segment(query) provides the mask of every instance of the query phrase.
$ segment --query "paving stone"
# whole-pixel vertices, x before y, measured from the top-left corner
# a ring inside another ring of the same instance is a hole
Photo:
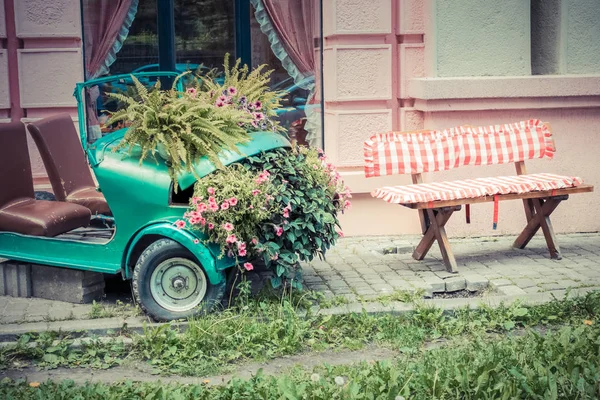
[[[509,285],[507,286],[502,286],[498,288],[498,291],[502,294],[508,296],[520,295],[524,295],[527,294],[524,290],[515,285]]]
[[[500,287],[505,286],[513,285],[513,283],[509,280],[504,278],[502,279],[496,279],[490,280],[490,286],[494,289],[496,289]]]
[[[527,293],[530,294],[541,292],[544,290],[537,286],[533,286],[531,287],[527,287],[522,289]]]
[[[466,287],[466,280],[464,277],[460,277],[454,276],[455,277],[451,277],[444,279],[445,285],[445,291],[448,292],[453,292],[461,290],[464,290]]]
[[[540,287],[546,290],[552,290],[567,289],[567,288],[580,286],[580,284],[571,280],[562,280],[562,281],[554,283],[543,283],[539,284]]]
[[[514,279],[514,284],[523,289],[531,287],[535,287],[537,283],[535,280],[531,279],[516,279],[515,281]]]
[[[407,290],[412,288],[413,287],[408,281],[402,280],[391,280],[387,282],[387,283],[397,290]]]
[[[435,275],[442,279],[453,277],[456,277],[457,275],[458,274],[447,272],[449,271],[444,270],[442,271],[435,271]]]
[[[464,276],[466,281],[466,289],[469,291],[480,291],[486,289],[489,285],[489,280],[481,275],[475,274],[468,274]]]
[[[445,280],[438,277],[434,275],[430,276],[427,276],[422,279],[424,279],[424,283],[429,285],[434,293],[442,292],[446,291],[446,284]]]
[[[375,290],[369,287],[370,288],[359,288],[355,289],[355,293],[360,296],[363,296],[371,294],[376,294]]]

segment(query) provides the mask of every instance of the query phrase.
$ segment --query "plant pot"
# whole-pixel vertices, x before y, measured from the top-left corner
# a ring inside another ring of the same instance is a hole
[[[157,147],[157,151],[160,157],[167,161],[170,159],[169,154],[166,148],[163,144],[158,144]]]

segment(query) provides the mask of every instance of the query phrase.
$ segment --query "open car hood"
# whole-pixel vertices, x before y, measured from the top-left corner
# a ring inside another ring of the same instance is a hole
[[[221,151],[218,156],[223,165],[229,165],[259,153],[279,148],[291,148],[290,142],[281,133],[265,131],[250,133],[250,140],[246,143],[237,145],[237,152],[225,150]],[[92,165],[97,165],[103,162],[104,158],[112,158],[116,161],[131,157],[139,157],[139,151],[136,155],[135,147],[130,154],[128,147],[115,151],[112,150],[119,144],[127,129],[127,127],[104,137],[95,142],[88,150],[88,154]],[[178,175],[178,184],[183,191],[193,185],[197,180],[217,170],[217,167],[205,156],[197,161],[193,167],[193,172],[183,172]],[[147,158],[151,162],[145,162],[138,167],[142,168],[151,168],[157,173],[167,173],[167,169],[164,160],[156,154],[154,160],[150,154]]]

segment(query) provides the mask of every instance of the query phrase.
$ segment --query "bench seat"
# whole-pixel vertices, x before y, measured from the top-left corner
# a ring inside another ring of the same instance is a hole
[[[424,183],[400,186],[391,186],[379,188],[372,192],[372,196],[394,204],[409,204],[468,199],[490,196],[512,194],[519,194],[576,187],[583,184],[583,180],[578,177],[565,176],[545,173],[522,175],[481,178],[439,182]]]

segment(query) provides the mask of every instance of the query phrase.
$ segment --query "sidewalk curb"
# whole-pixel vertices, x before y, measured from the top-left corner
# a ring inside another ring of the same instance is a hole
[[[492,296],[485,298],[426,299],[420,300],[413,304],[394,302],[387,304],[375,303],[353,303],[342,306],[323,309],[313,306],[312,312],[319,315],[340,315],[365,312],[370,315],[384,314],[399,315],[410,313],[415,310],[415,306],[432,307],[441,309],[446,313],[451,313],[455,310],[463,308],[497,307],[502,304],[509,305],[518,301],[525,305],[533,306],[549,302],[555,299],[564,298],[568,293],[570,297],[577,297],[582,296],[590,292],[600,290],[600,286],[566,290],[557,290],[532,294],[508,296]],[[123,331],[142,333],[144,327],[149,328],[164,325],[164,323],[151,322],[148,318],[140,317],[130,317],[128,318],[115,318],[45,322],[0,325],[0,342],[11,342],[16,341],[19,335],[34,332],[47,332],[51,331],[74,334],[74,336],[110,336]],[[187,321],[170,323],[184,331],[188,325]],[[299,315],[306,315],[306,312],[300,312]]]

